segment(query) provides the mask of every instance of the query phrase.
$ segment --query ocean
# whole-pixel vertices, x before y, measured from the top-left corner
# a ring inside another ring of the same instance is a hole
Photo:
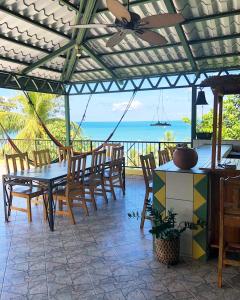
[[[182,121],[169,121],[171,124],[171,126],[161,127],[154,126],[150,126],[151,121],[140,121],[132,122],[122,122],[115,133],[111,140],[116,141],[163,141],[165,136],[166,132],[171,132],[175,142],[179,142],[183,141],[189,142],[191,139],[191,126],[187,124]],[[84,122],[82,125],[83,133],[87,138],[95,140],[105,140],[113,130],[117,122]]]

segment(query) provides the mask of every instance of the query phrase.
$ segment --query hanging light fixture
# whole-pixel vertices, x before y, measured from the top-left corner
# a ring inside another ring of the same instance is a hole
[[[200,91],[199,91],[195,105],[208,105],[207,101],[206,100],[205,93],[202,89],[202,87]]]

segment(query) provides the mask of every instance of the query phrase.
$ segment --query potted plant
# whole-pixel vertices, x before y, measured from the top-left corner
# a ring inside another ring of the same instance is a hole
[[[177,214],[172,211],[174,210],[169,210],[166,216],[163,216],[163,214],[153,207],[148,199],[147,207],[147,211],[151,217],[152,221],[152,228],[150,232],[154,237],[155,245],[155,249],[156,255],[159,261],[164,264],[168,265],[174,265],[179,262],[180,254],[180,237],[183,232],[187,229],[193,230],[194,229],[198,229],[198,226],[204,227],[206,223],[200,220],[196,223],[188,222],[182,222],[179,224],[177,224],[176,219]],[[139,212],[128,213],[129,218],[139,218]]]
[[[197,131],[196,133],[197,139],[206,140],[211,140],[212,136],[212,132],[208,131],[210,132],[204,131]]]
[[[196,129],[196,133],[197,139],[206,140],[211,140],[212,136],[212,129],[210,128],[206,128],[206,126],[204,126],[203,121],[198,123],[197,124]]]

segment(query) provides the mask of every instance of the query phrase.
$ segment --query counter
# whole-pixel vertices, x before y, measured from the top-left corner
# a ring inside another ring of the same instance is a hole
[[[154,172],[153,185],[153,199],[154,205],[157,209],[165,214],[171,207],[177,215],[177,221],[191,221],[196,222],[200,219],[206,222],[208,221],[208,205],[210,196],[209,179],[210,170],[201,170],[201,168],[207,165],[211,160],[211,145],[204,145],[195,149],[198,153],[198,162],[196,166],[190,170],[182,170],[176,167],[172,161],[156,168]],[[193,257],[195,259],[206,260],[208,253],[208,228],[200,228],[197,230],[191,231],[189,230],[184,232],[181,237],[181,254],[184,255]],[[230,145],[222,145],[221,149],[222,157],[226,157],[230,152],[233,147]]]

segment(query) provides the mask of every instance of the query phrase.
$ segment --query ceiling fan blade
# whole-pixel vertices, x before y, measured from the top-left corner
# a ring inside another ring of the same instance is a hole
[[[165,38],[165,37],[158,33],[150,30],[144,30],[143,29],[135,31],[135,33],[137,36],[145,41],[146,41],[151,45],[164,45],[168,43],[168,42]]]
[[[175,13],[171,14],[172,13],[168,13],[164,14],[156,15],[146,17],[141,20],[140,28],[150,29],[151,28],[156,28],[173,26],[182,22],[185,20],[183,16],[180,14]]]
[[[131,20],[131,16],[129,12],[119,1],[115,0],[106,0],[107,7],[110,12],[120,21],[128,20],[126,21],[130,22]]]
[[[126,36],[126,32],[122,31],[120,31],[116,33],[109,38],[106,44],[107,47],[113,47],[120,43],[125,37]]]
[[[113,24],[79,24],[77,25],[73,25],[70,27],[75,28],[116,28],[117,26]]]

